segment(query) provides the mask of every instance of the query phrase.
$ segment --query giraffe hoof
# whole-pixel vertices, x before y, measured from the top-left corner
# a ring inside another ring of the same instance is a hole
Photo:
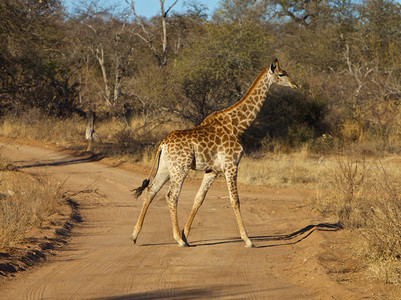
[[[184,243],[188,246],[189,246],[186,236],[188,236],[184,233],[184,229],[182,232],[182,239]]]
[[[136,237],[132,236],[130,236],[130,238],[134,243],[135,245],[136,243]]]
[[[183,241],[181,243],[180,241],[178,245],[180,246],[178,247],[190,247],[190,245],[185,241],[186,242]]]
[[[252,243],[248,243],[244,246],[247,248],[255,248],[255,245],[251,242]]]

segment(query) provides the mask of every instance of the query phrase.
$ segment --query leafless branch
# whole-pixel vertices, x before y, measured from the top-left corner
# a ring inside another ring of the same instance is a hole
[[[375,69],[371,68],[368,68],[367,64],[365,63],[360,64],[359,66],[352,63],[350,57],[349,49],[349,45],[347,43],[345,47],[344,57],[348,67],[348,71],[355,79],[358,85],[357,89],[356,89],[355,93],[356,97],[360,92],[363,87],[368,76]]]
[[[135,17],[138,21],[141,27],[143,32],[145,33],[148,38],[148,40],[151,40],[151,36],[149,32],[148,32],[142,19],[136,12],[135,7],[135,5],[134,1],[128,2],[128,0],[126,0],[126,3],[130,5],[132,11]]]
[[[176,0],[165,12],[163,11],[164,9],[161,10],[163,17],[167,17],[167,15],[171,9],[175,6],[178,1],[179,0]],[[160,0],[161,6],[162,8],[162,1],[163,3],[163,8],[164,6],[164,0]]]
[[[153,44],[153,37],[147,29],[143,20],[137,13],[135,9],[135,5],[134,1],[129,2],[126,0],[127,4],[129,4],[133,13],[135,17],[138,21],[144,34],[136,33],[136,35],[146,43],[151,50],[157,61],[159,66],[162,67],[167,64],[168,40],[167,33],[167,18],[168,14],[173,7],[177,4],[178,0],[177,0],[165,10],[165,0],[160,0],[160,13],[162,25],[162,53],[160,54],[156,49]]]

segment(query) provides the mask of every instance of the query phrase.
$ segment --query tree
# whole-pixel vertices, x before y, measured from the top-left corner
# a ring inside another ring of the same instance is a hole
[[[109,110],[117,106],[119,101],[123,94],[122,90],[124,79],[130,74],[132,66],[135,60],[132,54],[134,50],[136,42],[134,40],[131,26],[125,21],[123,16],[114,16],[111,12],[103,10],[92,10],[93,6],[71,18],[68,22],[71,28],[71,35],[76,54],[78,52],[82,67],[80,71],[80,81],[81,83],[80,96],[81,103],[86,102],[86,105],[94,109],[94,105],[101,107],[109,107]]]
[[[24,107],[35,107],[45,110],[49,113],[59,114],[63,112],[62,107],[69,106],[74,95],[73,90],[74,82],[70,82],[70,75],[74,70],[75,66],[70,64],[69,60],[60,49],[65,44],[63,23],[62,19],[63,15],[59,1],[55,0],[49,1],[22,1],[16,0],[10,1],[0,0],[0,38],[2,42],[0,46],[0,99],[3,112],[10,109],[16,111],[24,111]]]
[[[159,0],[160,4],[160,15],[159,19],[161,20],[161,31],[162,49],[159,51],[155,45],[154,40],[157,35],[151,31],[148,27],[149,27],[137,13],[135,9],[135,4],[132,0],[129,4],[128,0],[127,3],[131,6],[132,12],[139,23],[143,33],[136,32],[136,35],[142,39],[142,41],[146,43],[156,59],[159,67],[163,67],[167,65],[168,51],[168,40],[167,25],[168,15],[172,8],[177,4],[178,0],[175,0],[166,10],[165,5],[165,0]]]
[[[267,60],[272,58],[268,55],[270,46],[267,30],[263,22],[247,21],[242,24],[225,22],[218,24],[208,24],[206,32],[202,38],[196,38],[187,42],[187,46],[181,52],[177,66],[177,74],[180,87],[177,102],[179,115],[197,125],[209,114],[233,103],[240,98],[250,85],[255,77],[263,68],[267,67]]]
[[[247,20],[261,21],[266,19],[268,16],[268,12],[267,10],[268,6],[268,2],[264,0],[260,1],[256,0],[222,0],[220,2],[219,9],[214,13],[214,18],[234,23],[242,23]]]
[[[331,20],[331,12],[337,2],[338,1],[312,0],[304,0],[300,1],[296,0],[267,0],[271,9],[276,12],[277,16],[275,17],[282,19],[289,19],[296,24],[302,27],[307,28],[310,26],[316,27],[320,20]]]

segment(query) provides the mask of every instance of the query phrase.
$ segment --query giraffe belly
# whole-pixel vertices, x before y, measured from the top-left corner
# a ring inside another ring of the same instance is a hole
[[[200,154],[196,153],[195,156],[194,170],[201,171],[210,171],[221,172],[222,170],[221,165],[221,161],[219,155],[211,156],[213,155],[208,155]]]

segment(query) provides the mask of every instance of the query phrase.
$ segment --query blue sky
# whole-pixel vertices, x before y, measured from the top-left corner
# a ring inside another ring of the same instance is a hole
[[[160,8],[160,4],[159,0],[134,0],[135,4],[135,8],[138,15],[147,17],[151,17],[159,14]],[[125,0],[101,0],[96,2],[102,7],[107,7],[115,5],[122,8],[127,8],[128,6]],[[216,8],[219,0],[196,0],[197,3],[202,4],[208,8],[208,13],[211,14]],[[61,0],[64,5],[66,6],[69,11],[73,11],[75,7],[79,7],[82,0]],[[173,11],[180,12],[185,10],[184,3],[189,1],[187,0],[179,0],[172,10]],[[174,3],[174,0],[165,0],[165,8],[167,9],[170,5]]]
[[[135,7],[138,14],[143,15],[147,17],[152,16],[159,14],[160,8],[159,0],[135,0]],[[204,5],[209,9],[209,13],[213,12],[217,6],[218,0],[197,0],[197,2]],[[185,0],[179,0],[173,9],[178,12],[184,10],[184,4]],[[166,0],[165,5],[166,9],[175,1],[173,0]]]
[[[134,0],[135,4],[136,11],[140,16],[144,16],[149,18],[159,14],[160,8],[159,0]],[[119,10],[129,7],[125,0],[95,0],[99,5],[100,7],[104,7],[117,6]],[[208,8],[208,13],[209,15],[213,13],[217,7],[220,0],[195,0],[196,2],[205,6]],[[85,2],[89,2],[82,0],[61,0],[64,5],[66,6],[69,11],[73,11],[75,8],[80,7],[80,3]],[[178,0],[178,3],[174,7],[172,11],[181,12],[185,10],[184,3],[192,0]],[[176,0],[165,0],[165,5],[166,9]],[[401,0],[394,1],[400,3]]]

